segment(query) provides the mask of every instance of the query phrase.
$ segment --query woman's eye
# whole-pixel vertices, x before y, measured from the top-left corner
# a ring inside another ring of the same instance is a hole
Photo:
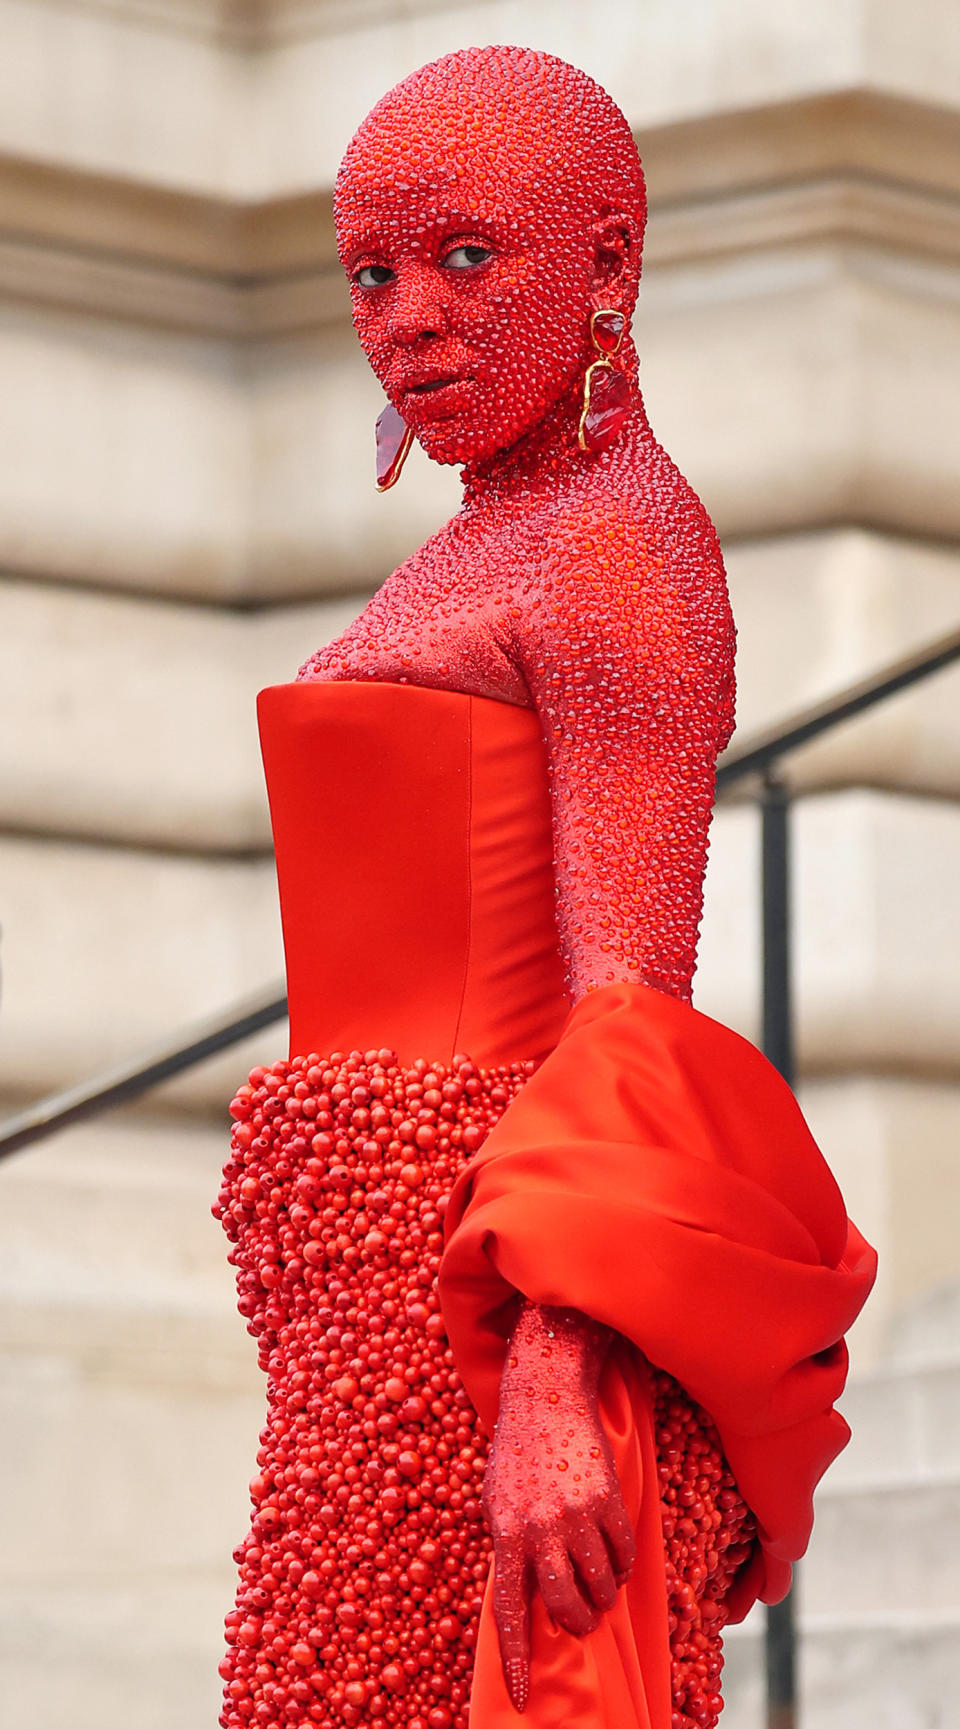
[[[359,268],[354,277],[354,281],[363,288],[372,288],[381,286],[394,279],[394,272],[387,267],[380,265],[370,265]]]
[[[453,249],[442,258],[441,263],[444,268],[457,269],[466,269],[481,264],[493,255],[491,249],[476,245],[462,245]]]

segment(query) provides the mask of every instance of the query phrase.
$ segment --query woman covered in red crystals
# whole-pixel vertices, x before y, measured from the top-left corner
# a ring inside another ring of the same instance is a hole
[[[413,436],[436,461],[463,464],[463,508],[388,579],[356,622],[260,704],[287,952],[292,1058],[252,1074],[234,1102],[235,1136],[218,1208],[233,1245],[241,1304],[268,1375],[268,1410],[223,1674],[225,1729],[357,1725],[389,1729],[507,1729],[522,1711],[534,1729],[707,1729],[719,1716],[722,1626],[783,1593],[810,1532],[812,1488],[847,1436],[833,1403],[845,1379],[844,1334],[868,1292],[874,1265],[786,1087],[755,1049],[690,1006],[716,757],[733,726],[733,638],[720,552],[710,519],[648,427],[628,327],[638,287],[645,202],[640,162],[624,116],[590,78],[542,53],[497,47],[454,54],[410,76],[377,105],[348,147],[335,190],[337,233],[360,341],[390,401],[379,426],[381,484],[393,483]]]

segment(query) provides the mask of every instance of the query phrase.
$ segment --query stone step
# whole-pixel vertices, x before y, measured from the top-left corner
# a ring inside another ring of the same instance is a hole
[[[111,1589],[110,1580],[138,1574],[147,1544],[151,1564],[162,1573],[229,1572],[231,1551],[249,1524],[249,1486],[265,1409],[264,1378],[257,1367],[255,1347],[236,1315],[221,1327],[160,1312],[135,1318],[97,1304],[67,1312],[52,1305],[23,1318],[4,1304],[0,1404],[8,1494],[4,1518],[5,1575],[26,1591],[61,1590],[82,1579],[91,1598]]]
[[[203,1017],[227,1011],[239,1000],[281,978],[283,970],[275,873],[271,859],[256,863],[188,857],[123,848],[5,838],[0,841],[0,903],[3,907],[2,1045],[0,1049],[0,1089],[13,1097],[36,1097],[94,1075],[160,1041],[174,1040]],[[176,1084],[180,1095],[223,1110],[232,1082],[245,1069],[247,1053],[234,1051]],[[285,1051],[285,1030],[280,1026],[263,1034],[255,1047],[273,1058]]]
[[[863,1489],[896,1481],[920,1483],[960,1472],[960,1359],[916,1368],[886,1368],[851,1380],[840,1405],[852,1429],[852,1441],[831,1467],[829,1481],[832,1489]]]
[[[220,1128],[186,1121],[136,1120],[124,1113],[72,1128],[13,1157],[0,1171],[0,1297],[25,1314],[29,1304],[76,1306],[116,1305],[119,1312],[222,1318],[232,1310],[232,1274],[225,1261],[226,1239],[210,1212],[229,1145],[228,1118]]]
[[[799,1095],[804,1114],[838,1181],[850,1215],[879,1253],[877,1285],[849,1337],[852,1365],[857,1375],[882,1365],[906,1367],[897,1343],[908,1316],[915,1316],[918,1352],[912,1366],[948,1363],[956,1358],[960,1327],[951,1320],[958,1306],[958,1282],[956,1222],[960,1208],[960,1167],[953,1151],[960,1142],[960,1089],[954,1081],[862,1074],[825,1076],[800,1082]],[[928,1306],[935,1302],[946,1305],[936,1324]]]
[[[232,1603],[234,1569],[229,1557],[217,1573],[159,1565],[153,1548],[157,1517],[145,1502],[130,1538],[139,1555],[130,1569],[107,1579],[81,1569],[68,1581],[45,1578],[0,1587],[0,1665],[3,1675],[0,1727],[10,1729],[29,1723],[32,1729],[130,1729],[210,1729],[217,1723],[222,1685],[216,1668],[223,1651],[223,1618]],[[38,1562],[52,1551],[47,1548],[37,1551]],[[55,1547],[55,1532],[44,1537]]]
[[[0,1589],[0,1726],[10,1729],[29,1721],[34,1729],[121,1729],[134,1718],[143,1729],[207,1729],[217,1718],[223,1616],[232,1604],[235,1583],[232,1550],[248,1528],[249,1493],[266,1399],[254,1347],[232,1307],[229,1270],[224,1266],[223,1314],[152,1306],[149,1276],[138,1291],[131,1263],[128,1300],[2,1304],[0,1411],[5,1456],[4,1581]],[[158,1234],[168,1221],[160,1208],[155,1221]]]
[[[949,1365],[956,1362],[960,1348],[960,1281],[955,1272],[953,1277],[942,1281],[899,1309],[891,1329],[888,1350],[891,1365],[901,1370]],[[945,1169],[953,1162],[954,1139],[946,1148]]]
[[[0,828],[205,852],[270,852],[270,828],[256,730],[256,691],[292,678],[308,654],[337,634],[362,607],[363,596],[249,613],[63,588],[6,577],[0,581],[4,637],[18,645],[0,684]]]
[[[3,1542],[11,1574],[32,1592],[71,1590],[82,1579],[94,1615],[102,1588],[141,1569],[141,1533],[153,1567],[177,1575],[229,1571],[230,1552],[247,1524],[248,1493],[266,1397],[255,1348],[235,1310],[235,1289],[224,1234],[209,1212],[227,1145],[226,1129],[131,1121],[123,1116],[72,1130],[13,1159],[0,1174],[4,1204],[0,1213],[1,1403],[8,1481]]]
[[[873,1071],[957,1075],[960,1046],[960,975],[953,958],[960,949],[960,902],[954,888],[960,876],[960,807],[944,801],[855,789],[798,798],[791,815],[791,861],[797,1039],[800,1070],[831,1073],[861,1067]],[[694,1003],[700,1009],[754,1038],[759,1028],[759,818],[755,807],[720,807],[712,831]]]
[[[126,1729],[133,1700],[139,1729],[208,1729],[216,1720],[220,1690],[216,1666],[222,1647],[222,1617],[232,1589],[232,1569],[209,1574],[160,1568],[150,1559],[148,1527],[144,1532],[144,1563],[127,1577],[98,1583],[95,1593],[82,1575],[66,1585],[0,1591],[0,1655],[4,1676],[3,1729],[27,1722],[36,1729]],[[808,1619],[802,1626],[798,1656],[803,1729],[960,1729],[960,1706],[956,1686],[956,1654],[960,1644],[960,1618],[904,1615],[881,1621],[845,1618],[827,1626]],[[754,1615],[743,1628],[729,1629],[725,1641],[723,1729],[764,1729],[762,1621]]]
[[[737,730],[732,751],[756,733],[782,724],[786,716],[833,697],[848,686],[960,625],[960,558],[956,551],[850,529],[730,543],[725,549],[731,603],[737,626]],[[783,765],[793,786],[868,785],[938,793],[956,798],[960,792],[955,741],[960,744],[960,669],[953,667],[791,754]]]
[[[814,1616],[801,1617],[798,1648],[799,1720],[804,1729],[960,1729],[960,1696],[956,1683],[957,1652],[960,1648],[960,1615],[953,1613],[918,1614],[903,1606],[897,1613],[882,1617],[859,1617],[843,1614],[826,1623]],[[729,1629],[725,1639],[724,1698],[721,1729],[765,1729],[762,1610],[756,1610],[742,1627]]]
[[[810,1549],[802,1564],[801,1593],[808,1612],[819,1617],[894,1615],[907,1604],[913,1612],[937,1615],[947,1611],[960,1615],[960,1473],[953,1472],[922,1483],[875,1483],[854,1488],[832,1483],[829,1474],[817,1496],[815,1529]]]
[[[309,652],[338,634],[361,607],[364,596],[248,613],[65,588],[10,578],[0,580],[5,638],[17,646],[0,686],[0,828],[200,852],[270,852],[270,827],[257,737],[256,692],[265,685],[291,680]]]

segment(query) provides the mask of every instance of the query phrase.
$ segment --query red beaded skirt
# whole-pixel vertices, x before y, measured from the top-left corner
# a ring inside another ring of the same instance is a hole
[[[250,1532],[236,1552],[241,1582],[227,1625],[222,1726],[279,1729],[300,1725],[466,1729],[479,1615],[492,1551],[479,1503],[487,1440],[457,1371],[440,1311],[437,1286],[446,1203],[455,1179],[529,1076],[533,1064],[478,1068],[468,1060],[400,1067],[389,1051],[301,1057],[253,1072],[233,1102],[233,1148],[216,1210],[232,1242],[240,1305],[268,1377],[268,1417],[260,1438]],[[753,1525],[723,1458],[714,1428],[668,1375],[656,1373],[653,1390],[672,1664],[673,1729],[717,1723],[725,1590],[753,1544]]]

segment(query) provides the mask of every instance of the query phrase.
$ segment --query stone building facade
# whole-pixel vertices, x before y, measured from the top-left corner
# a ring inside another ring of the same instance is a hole
[[[611,90],[635,127],[647,169],[652,212],[636,335],[652,424],[708,504],[725,544],[740,635],[741,737],[960,623],[960,14],[952,0],[594,0],[0,0],[0,924],[0,1101],[7,1110],[115,1062],[280,976],[282,956],[252,701],[350,618],[385,573],[457,504],[457,479],[414,454],[395,493],[374,494],[371,431],[382,400],[353,341],[332,235],[331,183],[343,144],[378,93],[418,63],[466,43],[523,39],[581,64]],[[224,1101],[249,1062],[284,1050],[282,1027],[119,1114],[21,1155],[0,1172],[5,1499],[0,1725],[197,1729],[216,1721],[220,1619],[228,1604],[263,1396],[209,1208],[225,1146]],[[806,1722],[818,1729],[946,1729],[960,1609],[955,1520],[960,1493],[957,1201],[960,1179],[960,673],[948,674],[799,756],[793,764],[799,1035],[803,1103],[884,1266],[877,1295],[854,1337],[856,1441],[825,1492],[804,1587]],[[752,1034],[757,1031],[757,815],[748,800],[721,808],[715,826],[697,1003]],[[731,1638],[729,1729],[759,1724],[756,1633]]]

